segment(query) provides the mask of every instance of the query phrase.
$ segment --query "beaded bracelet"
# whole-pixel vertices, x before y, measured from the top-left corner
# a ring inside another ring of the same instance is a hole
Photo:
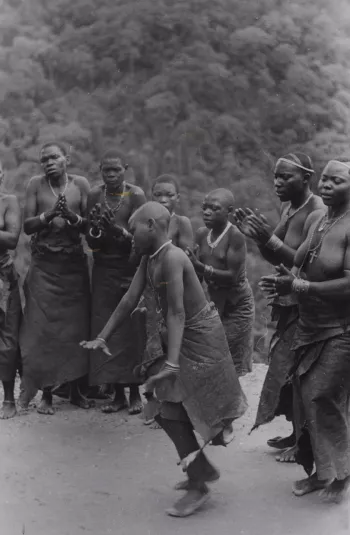
[[[283,243],[274,233],[265,245],[265,247],[269,249],[274,252],[275,252],[280,249],[283,245]]]
[[[309,290],[310,284],[310,282],[306,280],[299,278],[295,278],[292,283],[292,292],[299,294],[307,294]]]

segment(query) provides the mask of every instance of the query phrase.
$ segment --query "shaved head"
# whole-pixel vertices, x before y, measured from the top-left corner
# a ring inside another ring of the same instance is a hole
[[[171,216],[168,209],[164,207],[164,206],[157,202],[152,201],[146,203],[137,209],[131,217],[129,221],[134,222],[141,221],[146,222],[150,220],[154,220],[163,230],[167,230],[170,222]]]
[[[233,206],[234,202],[234,197],[231,191],[227,189],[221,188],[219,188],[212,191],[207,194],[206,199],[214,199],[220,202],[221,205],[226,208]]]
[[[336,175],[345,176],[347,179],[350,175],[350,161],[344,159],[344,161],[342,160],[333,160],[329,161],[324,169],[322,174],[329,175]]]

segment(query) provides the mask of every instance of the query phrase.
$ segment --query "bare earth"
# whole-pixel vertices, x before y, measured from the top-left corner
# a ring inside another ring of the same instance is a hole
[[[222,477],[213,487],[212,499],[201,513],[186,519],[168,518],[163,512],[179,495],[171,488],[182,476],[174,450],[162,430],[152,431],[137,417],[129,417],[126,412],[116,415],[103,415],[98,410],[84,411],[72,407],[55,397],[57,414],[47,417],[38,415],[33,408],[10,421],[1,421],[0,447],[1,457],[0,517],[1,535],[205,535],[350,535],[350,504],[337,505],[324,504],[317,494],[298,499],[291,494],[292,481],[304,477],[304,471],[299,467],[279,464],[274,459],[274,452],[266,446],[266,439],[289,432],[289,427],[281,418],[248,436],[255,413],[259,394],[266,370],[265,365],[256,365],[253,373],[241,380],[250,404],[250,410],[236,425],[236,439],[227,449],[208,447],[209,456],[222,472]]]

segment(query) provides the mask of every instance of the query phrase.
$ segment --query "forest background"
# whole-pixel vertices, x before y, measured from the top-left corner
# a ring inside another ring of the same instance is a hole
[[[73,170],[88,177],[92,184],[99,181],[98,160],[104,150],[111,147],[122,148],[128,156],[131,169],[127,178],[142,186],[149,195],[151,180],[162,172],[174,172],[181,182],[181,213],[189,215],[195,228],[201,224],[200,208],[204,193],[218,186],[229,188],[235,193],[236,205],[257,208],[273,222],[278,220],[279,204],[273,192],[273,167],[277,157],[291,151],[302,150],[313,157],[317,175],[328,158],[349,155],[350,113],[350,2],[346,0],[153,0],[0,0],[0,156],[6,170],[6,188],[23,200],[28,179],[39,171],[38,161],[40,146],[45,141],[62,140],[69,144]],[[272,270],[260,257],[254,244],[248,242],[248,272],[256,300],[256,349],[263,352],[269,312],[257,286],[260,276]],[[22,234],[16,254],[16,264],[23,280],[29,261],[28,239]]]

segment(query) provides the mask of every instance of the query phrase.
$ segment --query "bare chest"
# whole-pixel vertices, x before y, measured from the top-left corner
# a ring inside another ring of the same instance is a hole
[[[126,228],[128,227],[128,222],[132,214],[133,208],[132,204],[131,193],[127,192],[122,196],[105,196],[104,191],[102,191],[100,195],[100,199],[99,201],[104,209],[109,209],[113,211],[115,223]]]
[[[53,208],[56,203],[58,199],[59,194],[64,192],[68,207],[75,212],[79,212],[80,208],[81,197],[81,193],[79,187],[73,182],[69,183],[66,189],[63,188],[59,189],[50,187],[49,183],[45,182],[42,186],[38,192],[37,197],[38,207],[40,212]]]
[[[226,267],[227,259],[227,255],[229,244],[229,237],[226,235],[221,239],[219,243],[215,244],[215,241],[211,241],[209,233],[203,237],[200,246],[199,257],[202,262],[213,266],[219,269]]]

